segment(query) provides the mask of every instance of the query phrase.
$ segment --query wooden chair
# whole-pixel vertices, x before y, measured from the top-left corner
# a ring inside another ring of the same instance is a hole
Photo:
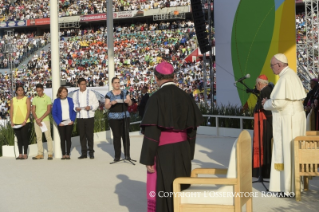
[[[309,183],[309,178],[316,176],[319,176],[318,167],[319,169],[319,136],[299,136],[295,138],[294,142],[295,174],[295,193],[296,201],[301,201],[300,186],[300,177],[304,176],[304,190],[307,191]],[[307,134],[308,135],[308,131]]]
[[[240,195],[241,192],[252,194],[252,189],[251,142],[251,137],[247,130],[243,130],[234,144],[231,152],[229,165],[228,169],[194,169],[191,174],[191,177],[184,177],[175,179],[173,183],[174,199],[174,212],[208,212],[212,211],[216,212],[221,211],[234,211],[238,212],[241,211],[243,205],[246,204],[247,212],[252,212],[252,195]],[[213,175],[220,174],[226,175],[226,178],[212,177],[198,177],[199,174],[209,174]],[[185,190],[181,191],[181,184],[191,184],[191,187]],[[231,196],[227,197],[223,196],[223,192],[234,194],[235,197]]]
[[[319,131],[307,131],[306,134],[306,136],[319,136]]]

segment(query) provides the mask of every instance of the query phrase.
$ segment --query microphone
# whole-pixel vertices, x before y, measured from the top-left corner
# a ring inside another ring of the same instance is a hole
[[[256,88],[252,89],[247,88],[246,91],[246,93],[249,93],[258,94],[259,92]]]
[[[124,99],[124,95],[123,91],[121,91],[121,95],[120,93],[122,99]]]
[[[253,89],[246,89],[246,93],[254,93],[256,91]]]
[[[250,74],[246,74],[245,76],[236,81],[235,82],[235,83],[240,82],[248,78],[250,78]]]

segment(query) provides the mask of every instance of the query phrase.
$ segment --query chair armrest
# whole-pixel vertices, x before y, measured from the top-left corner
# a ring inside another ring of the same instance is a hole
[[[173,188],[174,192],[180,192],[180,185],[183,184],[213,184],[230,185],[235,185],[238,183],[238,179],[236,178],[206,178],[202,177],[198,178],[186,177],[179,177],[181,178],[176,178],[173,183]]]
[[[307,131],[306,134],[306,136],[318,136],[319,134],[319,132],[317,131]]]
[[[311,135],[309,136],[299,136],[294,139],[295,142],[300,141],[318,141],[319,139],[319,137],[317,136]]]
[[[193,170],[192,169],[191,176],[192,177],[198,177],[198,174],[214,174],[212,175],[222,174],[226,175],[228,169],[224,169],[208,168],[197,168]]]

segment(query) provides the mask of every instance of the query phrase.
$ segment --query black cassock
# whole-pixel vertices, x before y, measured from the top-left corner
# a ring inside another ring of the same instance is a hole
[[[145,93],[147,94],[142,95],[142,97],[139,106],[138,104],[139,116],[143,118],[144,113],[147,102],[149,98],[149,94]]]
[[[180,177],[190,177],[191,171],[191,161],[194,156],[195,144],[197,127],[203,122],[202,114],[192,98],[186,93],[171,83],[167,83],[167,85],[164,85],[149,98],[141,125],[144,137],[140,160],[140,163],[146,165],[154,165],[154,159],[156,156],[156,165],[157,175],[156,188],[157,192],[173,192],[173,179]],[[187,135],[187,140],[181,142],[163,145],[159,145],[160,136],[163,131],[186,131]],[[159,212],[173,211],[173,197],[162,198],[157,195],[156,198],[156,211]],[[190,185],[183,185],[182,189],[188,188]]]
[[[259,121],[263,121],[262,126],[260,129],[261,130],[263,135],[261,139],[262,139],[263,153],[263,157],[262,174],[263,178],[269,178],[270,176],[271,162],[271,157],[272,152],[271,145],[271,139],[273,138],[272,119],[272,112],[270,111],[264,110],[261,104],[261,101],[265,98],[270,99],[270,95],[272,91],[272,86],[268,85],[261,90],[257,103],[255,107],[254,113],[257,113],[258,108],[260,108],[261,113],[264,113],[265,117],[265,119]],[[259,167],[259,158],[257,163],[254,164],[254,155],[259,155],[257,150],[257,153],[254,149],[253,152],[253,159],[252,164],[253,162],[252,171],[252,176],[258,178],[259,176],[259,168],[254,168],[255,166]],[[255,118],[254,120],[257,124],[258,120],[258,119]],[[255,134],[256,132],[255,131],[259,129],[258,128],[253,130]]]

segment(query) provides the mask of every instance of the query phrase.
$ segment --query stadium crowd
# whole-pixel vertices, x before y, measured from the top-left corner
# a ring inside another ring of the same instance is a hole
[[[306,19],[305,13],[301,13],[296,15],[296,28],[297,48],[298,70],[298,74],[305,88],[310,89],[309,85],[310,79],[317,78],[318,72],[318,44],[312,44],[311,42],[306,45],[306,39],[313,39],[318,41],[318,26],[317,15],[315,15],[311,18]],[[308,52],[306,51],[308,47]]]
[[[121,79],[121,87],[130,90],[132,98],[138,100],[141,94],[141,90],[144,86],[148,87],[150,93],[154,92],[156,88],[153,75],[153,69],[157,64],[163,60],[169,61],[173,64],[176,71],[175,83],[182,89],[194,96],[195,100],[199,102],[203,101],[203,85],[204,87],[203,79],[202,62],[196,62],[193,63],[184,61],[185,57],[197,48],[197,41],[193,23],[189,21],[174,21],[149,24],[141,23],[119,26],[114,27],[115,74]],[[105,26],[95,28],[77,29],[69,29],[61,32],[60,51],[61,78],[65,82],[67,86],[77,86],[76,82],[78,78],[83,77],[88,80],[88,85],[92,87],[99,86],[107,86],[108,78],[108,63],[106,39],[107,32]],[[35,94],[35,85],[39,83],[44,83],[45,87],[51,87],[51,56],[50,49],[46,50],[41,49],[29,60],[27,64],[21,65],[15,72],[15,82],[23,84],[28,95],[31,97]],[[1,77],[1,82],[2,90],[9,92],[11,84],[10,75],[9,73]],[[210,85],[209,78],[209,71],[207,67],[207,85]],[[49,34],[40,37],[46,41]]]
[[[12,62],[12,67],[17,67],[23,59],[24,59],[30,55],[39,48],[45,46],[48,42],[50,36],[46,33],[42,36],[41,37],[37,36],[36,37],[34,32],[26,33],[18,33],[16,32],[11,35],[6,34],[1,38],[0,45],[0,68],[9,68],[11,64],[11,60]],[[11,57],[11,52],[12,54],[12,60]]]
[[[16,0],[14,1],[0,0],[0,17],[1,21],[14,21],[34,19],[49,18],[50,16],[50,10],[49,0],[39,0],[35,1],[29,0]],[[106,13],[106,1],[96,0],[59,0],[59,17],[76,16],[93,14],[102,13]],[[135,10],[144,10],[160,8],[169,7],[186,6],[190,4],[189,0],[122,0],[114,0],[113,3],[113,11],[115,12]]]

